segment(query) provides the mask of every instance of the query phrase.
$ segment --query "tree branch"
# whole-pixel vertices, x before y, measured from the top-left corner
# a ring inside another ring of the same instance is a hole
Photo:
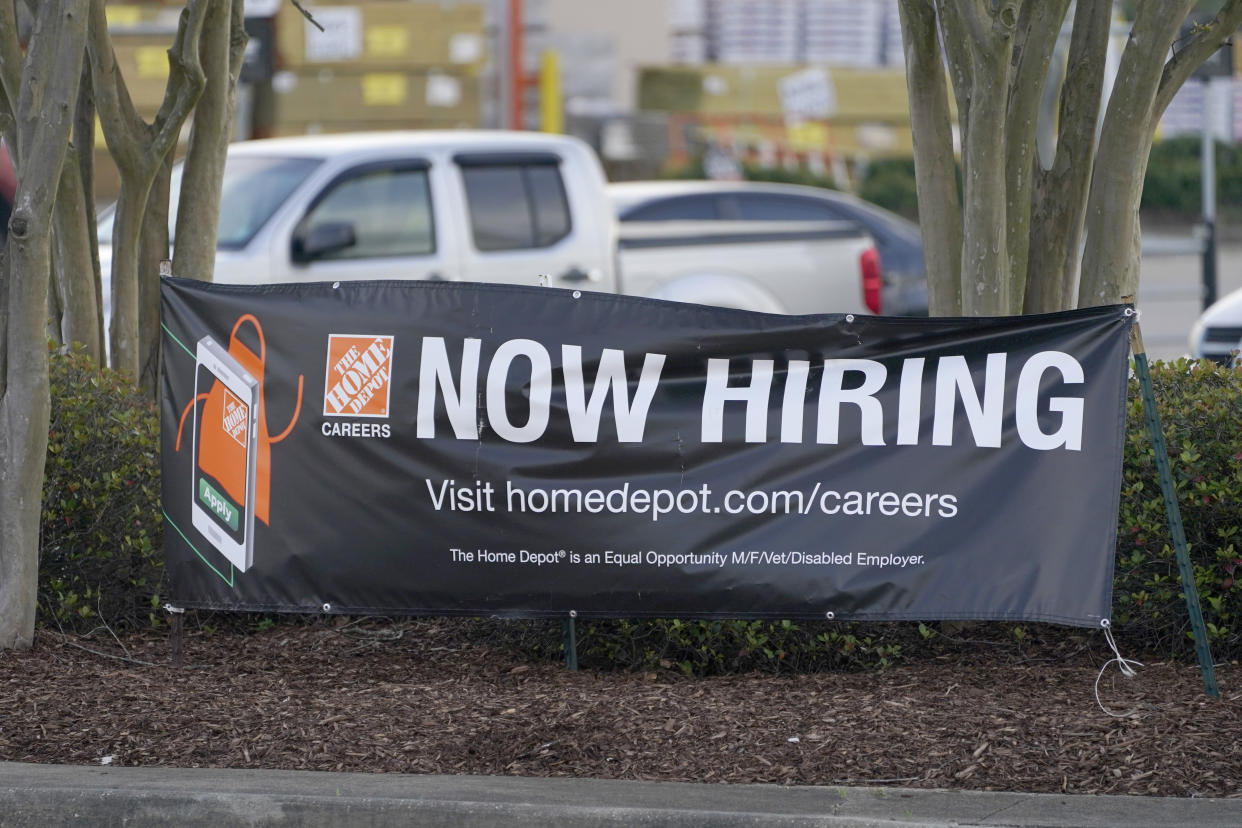
[[[18,41],[16,11],[13,3],[8,0],[0,0],[0,95],[3,99],[0,103],[0,132],[10,137],[9,150],[15,165],[18,161],[14,116],[16,109],[15,104],[20,100],[22,63],[23,57],[21,47]]]
[[[206,77],[199,58],[199,43],[206,14],[211,0],[189,0],[180,18],[176,40],[169,52],[170,69],[169,88],[154,121],[155,133],[150,150],[158,165],[175,145],[182,127],[206,85]]]
[[[955,4],[959,12],[959,17],[964,26],[964,33],[970,36],[973,45],[977,47],[985,43],[988,36],[988,30],[987,19],[989,12],[987,0],[958,0]]]
[[[100,122],[111,156],[122,171],[142,170],[145,152],[144,142],[149,139],[149,127],[138,114],[132,103],[125,81],[116,64],[115,54],[107,23],[103,0],[92,0],[88,33],[88,56],[91,65],[92,85]]]
[[[1155,119],[1160,118],[1176,93],[1197,68],[1203,64],[1242,24],[1242,0],[1229,0],[1212,21],[1198,28],[1184,45],[1165,64],[1155,99]]]
[[[204,27],[200,49],[203,66],[208,75],[207,85],[194,112],[181,189],[183,196],[177,218],[179,243],[174,252],[174,271],[178,276],[207,280],[213,277],[219,221],[221,186],[236,102],[238,78],[244,58],[246,39],[242,0],[230,0],[212,7]]]
[[[949,67],[952,86],[957,106],[960,138],[964,146],[968,129],[972,94],[973,74],[971,55],[966,34],[968,24],[962,17],[958,5],[950,0],[933,0],[939,29],[939,40]]]

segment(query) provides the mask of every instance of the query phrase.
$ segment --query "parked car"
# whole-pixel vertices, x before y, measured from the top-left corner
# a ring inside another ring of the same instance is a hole
[[[881,273],[872,238],[858,223],[823,217],[785,221],[691,222],[688,227],[634,227],[623,246],[600,163],[588,145],[571,137],[529,132],[479,131],[417,131],[308,136],[243,142],[230,147],[225,171],[214,281],[244,283],[397,278],[538,284],[631,294],[774,312],[867,312],[870,295],[878,297]],[[110,215],[100,220],[101,258],[109,271]],[[172,214],[175,222],[179,169],[174,174]]]
[[[626,227],[634,223],[740,221],[750,222],[845,221],[860,224],[875,240],[883,271],[883,313],[895,315],[926,315],[928,310],[926,278],[921,233],[917,225],[885,209],[845,193],[815,187],[759,182],[669,180],[616,183],[609,185],[608,192],[622,227],[622,243],[625,247]]]
[[[1223,365],[1242,365],[1239,352],[1242,348],[1242,288],[1229,293],[1205,310],[1191,329],[1189,340],[1190,351],[1195,357],[1211,359]]]

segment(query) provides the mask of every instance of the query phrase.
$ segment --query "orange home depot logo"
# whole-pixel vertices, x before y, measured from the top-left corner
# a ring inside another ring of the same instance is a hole
[[[392,368],[393,335],[338,335],[329,335],[326,364],[324,416],[388,417]]]
[[[247,443],[248,406],[228,389],[224,387],[224,409],[222,422],[224,431],[244,449]]]

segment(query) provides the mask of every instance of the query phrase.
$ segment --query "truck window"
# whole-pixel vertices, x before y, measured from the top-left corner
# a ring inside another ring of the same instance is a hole
[[[420,168],[368,168],[337,180],[310,210],[301,225],[306,233],[317,225],[338,222],[352,224],[356,241],[354,245],[323,255],[324,259],[356,259],[427,255],[435,252],[435,237],[427,170]]]
[[[642,221],[716,220],[720,218],[716,195],[691,195],[666,198],[634,208],[624,213],[620,218],[624,221]]]
[[[849,217],[825,202],[808,198],[767,194],[735,194],[729,197],[735,207],[738,219],[748,221],[827,221],[848,219]]]
[[[481,251],[491,251],[548,247],[567,236],[572,228],[566,196],[558,165],[552,163],[516,161],[512,163],[469,163],[461,166],[475,247]]]

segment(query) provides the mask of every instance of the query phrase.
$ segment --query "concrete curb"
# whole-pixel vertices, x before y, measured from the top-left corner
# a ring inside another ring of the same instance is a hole
[[[580,779],[75,766],[0,763],[0,826],[25,826],[122,824],[132,826],[298,825],[313,828],[344,825],[453,827],[458,826],[670,826],[674,828],[706,826],[846,826],[850,828],[901,828],[905,826],[1011,826],[1018,828],[1059,828],[1071,826],[1196,826],[1200,828],[1235,828],[1242,823],[1242,799],[1188,799],[969,792],[885,788],[787,787],[771,785],[724,785]]]

